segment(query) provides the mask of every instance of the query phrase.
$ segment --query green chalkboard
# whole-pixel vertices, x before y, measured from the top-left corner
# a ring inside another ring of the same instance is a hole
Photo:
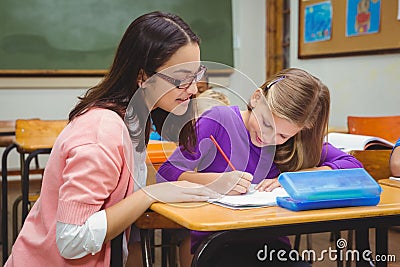
[[[125,30],[132,20],[145,13],[157,10],[174,13],[182,17],[201,38],[201,60],[213,61],[233,66],[232,27],[232,15],[231,0],[95,0],[0,0],[0,74],[55,73],[83,74],[100,73],[110,66],[116,48]]]

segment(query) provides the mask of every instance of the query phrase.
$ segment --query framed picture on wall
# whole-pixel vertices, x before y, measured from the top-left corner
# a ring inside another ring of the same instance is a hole
[[[395,53],[400,52],[400,44],[399,40],[400,32],[400,21],[398,18],[398,0],[345,0],[341,1],[335,0],[299,0],[299,6],[298,57],[302,59],[324,57],[347,56],[372,54]]]

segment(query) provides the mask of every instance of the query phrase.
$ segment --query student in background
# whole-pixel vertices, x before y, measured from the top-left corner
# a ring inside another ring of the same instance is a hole
[[[324,143],[324,137],[327,131],[330,105],[330,97],[328,88],[317,78],[303,70],[294,68],[284,70],[278,73],[254,92],[248,104],[248,110],[241,110],[236,106],[219,106],[203,113],[197,123],[198,136],[196,149],[194,153],[188,153],[179,147],[160,168],[157,177],[157,182],[184,180],[203,184],[222,194],[236,195],[248,192],[251,183],[256,184],[256,189],[262,191],[269,191],[280,186],[277,177],[281,172],[292,171],[341,169],[362,167],[361,163],[352,156],[339,150],[328,143]],[[279,248],[290,249],[289,240],[285,237],[274,239],[266,237],[260,237],[262,242],[272,244],[269,249]],[[192,231],[192,254],[200,243],[210,233]],[[213,135],[236,169],[232,170],[209,138]],[[232,262],[239,259],[233,257]],[[235,256],[235,251],[230,254]],[[238,257],[244,256],[239,253]]]
[[[212,88],[209,83],[209,78],[207,74],[205,74],[200,81],[196,83],[196,84],[198,91],[197,96],[206,91]]]
[[[400,138],[399,138],[396,143],[391,156],[390,161],[390,167],[392,175],[396,177],[400,177]]]
[[[212,89],[208,89],[202,93],[197,96],[196,98],[198,113],[199,115],[203,113],[205,111],[215,106],[227,105],[228,106],[230,105],[230,101],[228,97],[223,93],[219,91]]]
[[[155,201],[173,202],[192,201],[203,201],[219,195],[212,191],[188,182],[158,184],[134,189],[134,182],[141,177],[135,177],[131,170],[140,175],[145,175],[140,168],[145,165],[144,159],[138,160],[134,153],[144,153],[150,127],[150,116],[154,123],[159,123],[169,114],[184,117],[185,125],[166,125],[170,133],[174,132],[179,133],[179,142],[184,147],[190,147],[195,140],[194,120],[185,120],[193,117],[193,105],[190,100],[197,92],[195,84],[204,72],[199,63],[200,58],[199,39],[184,21],[175,15],[158,12],[153,12],[142,16],[133,21],[126,31],[120,43],[110,70],[99,84],[89,89],[69,115],[69,123],[56,140],[45,170],[40,198],[32,208],[14,245],[6,266],[121,266],[126,258],[126,245],[131,224]],[[161,72],[166,69],[187,62],[196,62],[179,68],[180,72],[167,79]],[[128,103],[136,96],[139,100],[132,106]],[[170,79],[174,79],[173,86]]]

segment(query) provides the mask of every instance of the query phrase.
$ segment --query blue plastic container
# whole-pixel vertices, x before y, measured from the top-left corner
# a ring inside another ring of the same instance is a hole
[[[380,195],[382,190],[379,184],[361,167],[356,169],[334,170],[299,172],[290,172],[282,173],[277,179],[285,190],[286,190],[290,197],[281,198],[277,198],[277,204],[282,207],[297,211],[302,210],[328,208],[350,206],[366,206],[377,205],[380,200]]]

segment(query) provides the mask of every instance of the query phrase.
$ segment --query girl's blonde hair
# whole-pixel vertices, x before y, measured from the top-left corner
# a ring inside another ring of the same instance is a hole
[[[215,106],[220,106],[225,105],[229,106],[230,105],[230,101],[228,97],[223,93],[219,91],[217,91],[213,89],[208,89],[203,92],[196,97],[197,101],[197,111],[199,115],[203,113],[205,111],[210,109]]]
[[[296,171],[302,169],[314,167],[318,165],[321,159],[321,153],[325,134],[327,133],[330,107],[330,96],[328,88],[317,78],[302,69],[290,68],[281,71],[261,86],[271,112],[276,116],[287,120],[301,128],[298,133],[283,144],[277,146],[274,161],[281,171]]]

